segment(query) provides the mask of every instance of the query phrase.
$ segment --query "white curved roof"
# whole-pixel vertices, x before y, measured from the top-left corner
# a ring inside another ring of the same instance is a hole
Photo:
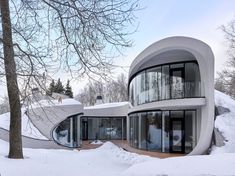
[[[93,109],[108,108],[112,108],[122,106],[129,105],[129,102],[115,102],[113,103],[106,103],[92,106],[84,107],[84,109]]]
[[[213,54],[210,47],[205,43],[197,39],[181,36],[176,36],[172,37],[169,37],[158,41],[154,43],[142,51],[133,61],[130,67],[129,74],[129,78],[133,76],[135,73],[144,68],[151,66],[164,64],[169,62],[173,62],[189,60],[195,60],[195,57],[199,56],[198,55],[198,54],[202,54],[204,58],[211,59],[211,57],[213,61]]]
[[[73,99],[63,99],[61,103],[55,100],[42,100],[37,103],[34,103],[30,109],[28,110],[28,114],[32,122],[39,130],[39,131],[49,139],[53,138],[52,137],[51,134],[52,131],[55,127],[57,125],[64,120],[73,115],[79,114],[83,113],[83,105],[79,102]]]
[[[93,106],[85,107],[84,110],[84,116],[103,116],[117,117],[118,116],[127,116],[127,113],[130,105],[129,102],[117,102],[113,103],[109,103],[101,104]]]

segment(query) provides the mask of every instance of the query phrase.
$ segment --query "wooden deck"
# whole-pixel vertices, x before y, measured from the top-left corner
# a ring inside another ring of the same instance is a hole
[[[120,147],[129,152],[136,153],[141,155],[145,155],[153,157],[161,158],[176,157],[180,156],[184,156],[184,154],[180,154],[166,153],[154,152],[142,150],[131,147],[126,140],[111,140],[109,141]],[[89,144],[93,141],[83,141],[82,144],[81,148],[79,148],[79,150],[92,149],[94,149],[99,147],[103,144]],[[104,140],[103,142],[105,142]]]

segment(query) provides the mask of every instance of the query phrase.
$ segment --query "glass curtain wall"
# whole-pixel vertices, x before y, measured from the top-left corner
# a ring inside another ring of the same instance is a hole
[[[200,88],[200,74],[198,64],[193,61],[192,62],[188,62],[176,64],[171,64],[159,66],[149,69],[147,69],[137,74],[131,81],[129,87],[129,98],[131,102],[134,106],[146,103],[151,102],[170,99],[183,98],[189,98],[200,97],[201,93]]]
[[[121,140],[126,138],[126,129],[125,131],[126,125],[126,117],[82,117],[81,120],[81,138],[84,140]],[[87,122],[87,126],[86,124]]]
[[[80,115],[76,115],[68,118],[60,123],[53,131],[53,139],[58,143],[61,145],[69,147],[78,147],[79,145],[78,131],[79,119],[78,120],[79,116]]]
[[[129,115],[130,125],[129,129],[130,131],[129,141],[131,146],[145,150],[152,151],[162,152],[189,153],[192,151],[196,144],[196,111],[194,110],[180,110],[178,111],[154,111],[135,113]]]

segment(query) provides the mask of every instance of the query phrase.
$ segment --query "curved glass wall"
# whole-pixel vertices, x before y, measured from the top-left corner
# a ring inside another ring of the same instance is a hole
[[[146,103],[163,100],[183,98],[193,98],[201,96],[200,85],[200,75],[199,68],[197,62],[193,61],[189,61],[184,63],[170,64],[163,65],[152,68],[146,69],[137,74],[131,81],[129,85],[129,99],[134,106]]]
[[[72,116],[63,121],[55,128],[54,129],[52,133],[53,135],[53,139],[59,144],[68,147],[78,147],[79,145],[80,137],[78,136],[79,132],[78,126],[80,125],[79,115],[74,115],[76,116]]]
[[[130,124],[129,129],[129,141],[131,146],[137,148],[150,151],[162,152],[175,153],[190,153],[196,145],[196,131],[197,127],[196,120],[196,110],[175,110],[173,111],[151,111],[147,112],[133,113],[129,115]]]

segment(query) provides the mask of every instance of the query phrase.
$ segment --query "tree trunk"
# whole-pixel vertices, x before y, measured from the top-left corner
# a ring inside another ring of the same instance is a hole
[[[14,58],[14,54],[12,36],[11,20],[10,18],[9,1],[7,0],[0,0],[1,15],[2,21],[3,40],[4,61],[6,77],[8,94],[10,107],[10,124],[9,145],[9,153],[8,157],[11,158],[23,158],[22,146],[21,129],[21,108],[19,94],[19,90],[17,80],[16,68],[16,64]]]

